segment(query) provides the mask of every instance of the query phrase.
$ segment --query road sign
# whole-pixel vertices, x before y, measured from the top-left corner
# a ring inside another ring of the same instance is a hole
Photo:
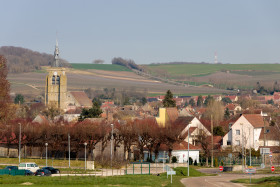
[[[270,152],[270,148],[260,148],[260,154],[269,154]]]
[[[272,152],[270,152],[269,157],[272,158]]]
[[[271,166],[271,171],[274,172],[275,171],[275,167],[273,166]]]
[[[245,173],[250,174],[256,173],[256,168],[245,168]]]
[[[167,170],[167,175],[176,175],[176,171],[170,170],[168,172]]]
[[[222,171],[223,171],[223,166],[219,166],[219,170]]]

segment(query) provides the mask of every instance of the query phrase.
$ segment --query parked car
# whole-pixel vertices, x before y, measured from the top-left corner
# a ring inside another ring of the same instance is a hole
[[[7,166],[3,169],[7,169],[11,171],[12,170],[18,170],[18,166]]]
[[[27,176],[34,175],[34,172],[33,172],[29,170],[25,170],[25,175]]]
[[[35,176],[50,176],[51,175],[51,171],[47,169],[39,169],[35,172]]]
[[[46,169],[50,171],[51,171],[52,174],[59,174],[60,172],[60,170],[52,167],[44,167],[41,169]]]
[[[20,163],[18,169],[21,170],[30,170],[31,172],[35,172],[39,169],[40,169],[36,163],[32,162],[28,163]]]

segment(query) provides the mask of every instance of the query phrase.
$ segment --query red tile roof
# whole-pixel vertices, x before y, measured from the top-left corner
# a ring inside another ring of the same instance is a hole
[[[70,92],[70,93],[76,100],[80,105],[86,107],[90,107],[92,106],[92,102],[85,93],[86,92],[80,91],[76,91],[74,92]]]
[[[264,127],[264,122],[263,117],[259,114],[243,114],[244,117],[251,123],[254,128],[259,128]]]
[[[177,108],[173,107],[175,108],[166,108],[166,112],[168,117],[171,122],[175,121],[178,117],[179,116]]]
[[[188,148],[188,142],[184,141],[180,142],[182,143],[177,143],[173,144],[173,151],[183,150],[187,150]],[[168,151],[168,146],[167,148],[166,144],[161,144],[159,150],[162,151]],[[195,146],[191,144],[189,144],[189,149],[192,150],[201,150],[201,148],[197,146]]]

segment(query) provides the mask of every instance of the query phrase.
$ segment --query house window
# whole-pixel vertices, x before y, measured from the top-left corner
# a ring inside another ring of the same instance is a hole
[[[227,141],[227,145],[231,145],[231,141]]]
[[[236,145],[240,146],[238,145],[240,145],[240,140],[236,140]]]
[[[240,135],[240,130],[236,130],[236,135]]]

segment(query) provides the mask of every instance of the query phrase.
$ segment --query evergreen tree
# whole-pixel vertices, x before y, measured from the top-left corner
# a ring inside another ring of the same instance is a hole
[[[203,103],[203,99],[201,95],[199,95],[197,101],[197,107],[202,107]]]
[[[97,102],[100,107],[102,104],[101,100],[99,98],[95,97],[92,99],[92,103],[93,103]]]
[[[102,113],[102,111],[99,104],[97,103],[99,102],[94,102],[92,108],[86,109],[87,108],[83,108],[79,118],[79,121],[82,121],[87,118],[99,118]]]
[[[23,104],[25,102],[24,97],[23,95],[19,94],[17,94],[14,100],[14,103],[17,104]]]
[[[171,91],[169,89],[166,94],[164,99],[163,100],[163,106],[166,107],[176,107],[176,103],[174,99],[173,101],[173,95]]]
[[[225,134],[225,132],[224,132],[222,127],[220,126],[215,126],[213,129],[213,135],[216,136],[224,136]]]
[[[143,106],[147,103],[147,101],[146,97],[142,97],[141,100],[142,101],[140,101]]]
[[[205,100],[204,103],[205,106],[207,106],[214,101],[214,98],[212,96],[208,95]]]
[[[226,120],[230,118],[230,113],[228,108],[226,108],[225,112],[224,117]]]
[[[191,98],[189,102],[189,106],[190,104],[193,108],[195,106],[195,102],[193,98]]]
[[[232,103],[231,99],[227,97],[223,97],[225,98],[222,98],[222,102],[226,105],[230,103]]]

